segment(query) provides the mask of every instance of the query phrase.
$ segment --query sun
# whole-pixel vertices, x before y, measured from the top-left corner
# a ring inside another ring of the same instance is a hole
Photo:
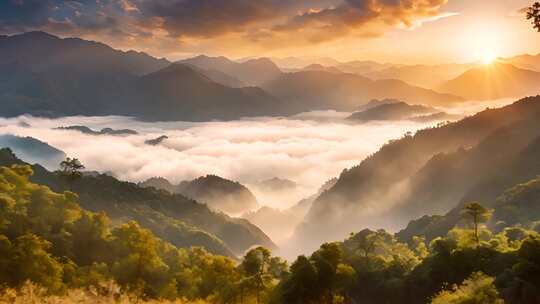
[[[488,65],[493,63],[496,60],[497,56],[494,52],[486,51],[488,52],[484,52],[481,56],[481,60],[484,65]]]

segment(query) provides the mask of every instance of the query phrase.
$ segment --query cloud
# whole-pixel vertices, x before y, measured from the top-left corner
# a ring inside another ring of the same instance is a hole
[[[255,45],[276,46],[276,42],[293,41],[297,43],[315,44],[352,35],[357,36],[371,36],[378,35],[391,28],[398,26],[412,27],[419,20],[436,17],[447,0],[260,0],[54,0],[5,0],[0,3],[0,33],[12,33],[29,30],[46,30],[58,34],[88,37],[110,43],[122,47],[151,44],[157,47],[175,44],[177,48],[196,48],[198,44],[208,45],[208,41],[223,40],[232,40]]]
[[[416,21],[420,19],[431,18],[437,17],[442,6],[446,4],[447,0],[432,0],[428,1],[418,0],[344,0],[340,5],[320,10],[312,10],[296,16],[291,19],[286,23],[276,26],[275,30],[282,32],[306,32],[311,41],[316,42],[327,40],[331,40],[348,34],[365,35],[373,35],[374,30],[373,25],[377,25],[375,32],[382,31],[389,27],[399,26],[412,27]]]
[[[208,174],[214,174],[250,185],[275,177],[290,179],[298,183],[299,188],[289,194],[288,199],[274,200],[273,195],[258,197],[260,202],[275,207],[287,207],[312,194],[327,180],[338,175],[343,169],[356,164],[390,139],[402,136],[408,130],[413,131],[426,125],[409,122],[386,124],[352,125],[339,120],[328,120],[328,116],[323,114],[320,121],[312,114],[309,119],[293,118],[287,119],[265,118],[227,122],[189,123],[184,122],[162,123],[144,123],[121,117],[70,117],[59,119],[50,119],[23,117],[12,119],[0,119],[0,134],[8,133],[23,136],[32,136],[64,151],[68,156],[80,158],[89,170],[110,171],[122,179],[136,182],[155,176],[162,176],[176,183]],[[124,137],[86,135],[76,131],[53,130],[55,127],[69,125],[84,125],[97,129],[108,127],[119,129],[127,128],[136,130],[141,134]],[[147,146],[143,141],[166,134],[170,138],[158,146]],[[23,121],[32,127],[20,126]]]

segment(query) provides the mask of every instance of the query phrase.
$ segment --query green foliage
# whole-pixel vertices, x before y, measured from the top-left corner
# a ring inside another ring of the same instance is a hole
[[[431,303],[434,304],[482,304],[486,303],[497,304],[501,304],[505,302],[499,298],[498,292],[493,283],[495,279],[480,272],[474,273],[459,286],[455,286],[450,290],[446,290],[441,292],[434,297]]]
[[[240,282],[251,282],[254,277],[264,284],[249,285],[249,292],[267,293],[273,285],[266,282],[267,278],[276,280],[286,275],[288,265],[282,260],[272,256],[266,248],[259,247],[247,253],[241,265],[237,267],[234,261],[227,257],[212,255],[202,248],[180,249],[158,238],[150,231],[141,227],[137,222],[131,221],[112,228],[106,214],[82,210],[77,203],[78,197],[73,192],[55,193],[46,187],[28,182],[32,172],[30,167],[17,165],[10,168],[0,166],[0,268],[0,285],[19,289],[28,280],[43,287],[48,293],[59,294],[78,288],[91,289],[101,295],[107,292],[110,282],[116,282],[123,293],[135,297],[136,301],[143,299],[178,299],[183,298],[194,300],[207,299],[213,303],[233,303],[239,294]]]
[[[151,230],[155,235],[179,247],[188,248],[194,246],[200,246],[215,254],[237,257],[256,244],[272,249],[276,246],[261,230],[245,220],[228,217],[227,215],[210,210],[207,206],[181,195],[175,195],[159,190],[142,188],[133,183],[123,182],[109,175],[84,176],[71,184],[62,174],[49,172],[38,164],[30,166],[35,173],[29,180],[38,184],[45,185],[57,193],[62,193],[67,190],[74,192],[78,195],[78,203],[84,210],[104,212],[114,223],[123,223],[130,220],[135,220],[144,228]],[[25,163],[17,158],[9,149],[0,149],[0,166],[24,165]]]
[[[61,291],[63,287],[62,280],[62,265],[48,252],[50,248],[50,243],[33,234],[25,234],[16,238],[12,243],[4,236],[0,236],[1,255],[2,273],[2,281],[12,286],[21,286],[26,280],[31,280],[53,292]]]
[[[72,192],[56,193],[45,187],[28,181],[33,172],[28,166],[16,165],[10,168],[0,166],[0,285],[4,287],[0,301],[28,301],[26,290],[35,283],[40,287],[31,291],[44,303],[62,303],[76,297],[79,303],[92,303],[88,298],[129,303],[155,300],[182,303],[205,301],[209,303],[335,304],[348,303],[488,303],[537,303],[540,298],[540,234],[523,226],[508,226],[493,232],[483,225],[489,219],[490,211],[478,204],[467,204],[462,215],[471,223],[471,227],[454,227],[443,237],[435,238],[427,244],[424,237],[412,236],[407,244],[400,242],[395,235],[382,230],[362,230],[341,242],[325,243],[308,257],[300,255],[289,268],[286,262],[263,247],[255,247],[247,251],[239,263],[227,257],[215,255],[199,247],[179,248],[161,239],[138,222],[147,223],[143,217],[113,226],[105,213],[96,213],[80,209],[78,196]],[[536,182],[530,182],[513,187],[495,205],[495,216],[507,205],[526,205],[537,197]],[[526,218],[527,223],[534,222],[535,215]]]

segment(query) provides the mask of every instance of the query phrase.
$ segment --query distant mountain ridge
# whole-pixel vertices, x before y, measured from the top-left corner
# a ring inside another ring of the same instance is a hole
[[[440,91],[458,95],[469,99],[478,100],[486,100],[503,98],[508,97],[521,97],[527,95],[532,95],[540,93],[540,72],[518,68],[510,64],[502,62],[494,62],[494,63],[473,68],[465,72],[456,78],[445,83],[440,87]]]
[[[203,55],[179,61],[178,63],[193,65],[206,70],[216,70],[229,75],[238,79],[244,83],[253,86],[259,86],[264,83],[272,80],[278,77],[282,73],[278,66],[269,59],[265,58],[250,59],[243,62],[236,62],[222,56],[220,57],[210,57]]]
[[[279,100],[257,88],[232,88],[219,84],[192,68],[178,64],[171,64],[167,61],[157,59],[141,53],[117,51],[103,44],[72,38],[63,39],[41,32],[31,32],[4,38],[0,42],[0,67],[3,72],[0,76],[0,87],[3,93],[0,97],[3,106],[0,110],[0,116],[15,116],[27,113],[42,116],[89,115],[126,115],[148,120],[184,120],[193,121],[218,119],[222,120],[237,119],[244,116],[277,115],[285,114],[284,107]]]
[[[42,71],[50,69],[56,69],[60,66],[69,67],[73,70],[100,71],[118,71],[133,75],[142,75],[157,71],[169,65],[169,61],[165,59],[157,59],[145,53],[133,51],[122,51],[116,50],[102,43],[75,38],[62,38],[43,32],[36,31],[12,36],[5,36],[0,41],[0,66],[21,65],[31,71]]]
[[[434,91],[409,85],[399,80],[375,80],[353,74],[341,73],[334,73],[322,71],[304,71],[300,72],[283,74],[279,78],[264,85],[263,89],[282,100],[287,101],[292,108],[299,109],[309,107],[313,110],[323,110],[334,109],[340,111],[354,111],[361,105],[375,99],[397,99],[411,103],[419,103],[427,105],[447,105],[462,102],[462,98],[454,95],[438,93]]]

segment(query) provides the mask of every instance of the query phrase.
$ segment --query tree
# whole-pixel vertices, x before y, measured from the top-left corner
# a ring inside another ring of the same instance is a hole
[[[159,255],[159,247],[163,244],[150,231],[142,228],[133,220],[114,229],[112,233],[117,257],[112,269],[112,271],[118,283],[127,290],[143,297],[161,297],[167,289],[171,278],[167,277],[168,266],[163,261]]]
[[[76,158],[69,158],[69,157],[60,163],[61,173],[61,174],[68,182],[70,191],[72,191],[73,183],[78,179],[82,177],[82,173],[81,170],[85,169],[85,166]]]
[[[338,243],[324,243],[316,252],[312,254],[311,259],[317,270],[318,276],[318,284],[320,296],[321,297],[326,299],[326,303],[332,304],[334,297],[334,291],[336,288],[336,279],[338,266],[341,264],[343,255],[342,249]]]
[[[485,223],[491,218],[492,212],[491,210],[487,209],[478,203],[477,202],[473,202],[468,204],[463,208],[462,213],[463,218],[469,218],[472,220],[474,231],[474,238],[478,247],[479,244],[478,227],[481,223]]]
[[[298,304],[305,304],[318,303],[316,292],[318,288],[317,275],[318,277],[317,270],[310,260],[301,254],[291,266],[291,275],[284,281],[282,283],[280,287],[282,289],[279,303]]]
[[[532,20],[531,22],[536,30],[540,32],[540,4],[539,2],[535,2],[531,7],[529,7],[526,13],[526,18],[529,20],[533,19]]]
[[[12,247],[10,254],[12,265],[9,269],[11,270],[12,278],[14,284],[19,286],[28,280],[38,284],[46,288],[50,291],[59,291],[62,287],[62,265],[47,251],[51,248],[51,243],[40,238],[33,234],[25,234],[16,239]]]
[[[256,294],[257,303],[260,303],[260,295],[262,291],[266,285],[265,281],[269,280],[267,274],[271,258],[271,254],[269,250],[263,247],[257,247],[247,252],[240,267],[253,283]]]

